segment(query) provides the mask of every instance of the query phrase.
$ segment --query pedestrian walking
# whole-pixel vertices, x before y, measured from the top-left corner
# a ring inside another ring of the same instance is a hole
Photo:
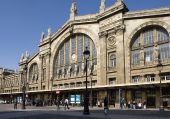
[[[15,99],[14,102],[14,109],[17,109],[17,99]]]
[[[69,109],[69,105],[68,107],[69,101],[67,97],[65,100],[65,111],[67,107],[67,109]]]
[[[104,114],[107,115],[108,111],[108,101],[106,96],[104,99]]]
[[[143,104],[143,108],[146,109],[146,100],[144,100]]]

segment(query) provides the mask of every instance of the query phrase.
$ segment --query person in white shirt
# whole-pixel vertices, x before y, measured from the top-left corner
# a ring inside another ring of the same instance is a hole
[[[67,109],[69,109],[69,105],[68,107],[69,101],[67,97],[65,100],[65,110],[67,106]]]

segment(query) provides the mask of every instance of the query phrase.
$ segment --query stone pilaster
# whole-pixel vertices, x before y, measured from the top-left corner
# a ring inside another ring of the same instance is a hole
[[[50,75],[50,56],[51,56],[50,52],[47,52],[45,56],[46,56],[46,90],[52,89],[51,88],[52,83]]]
[[[107,77],[106,73],[107,67],[107,61],[106,57],[107,57],[106,45],[107,47],[106,42],[108,33],[106,32],[101,32],[100,34],[99,32],[100,45],[99,43],[100,47],[97,52],[98,52],[97,59],[101,59],[97,61],[97,70],[98,68],[97,73],[97,79],[99,79],[97,83],[99,84],[97,85],[106,85],[107,83]]]
[[[43,69],[42,71],[43,67],[42,60],[43,56],[41,55],[39,55],[39,62],[37,63],[39,63],[38,67],[39,65],[38,70],[39,74],[38,72],[39,77],[38,75],[39,78],[38,79],[38,89],[41,90],[42,90],[42,83],[43,73]]]
[[[125,73],[127,70],[127,65],[125,65],[127,61],[126,60],[125,53],[125,49],[124,45],[125,47],[124,35],[124,31],[125,27],[123,25],[117,29],[116,36],[117,41],[116,45],[118,46],[116,50],[116,60],[117,58],[116,63],[117,74],[121,74],[122,75],[117,75],[117,79],[116,79],[118,84],[122,83],[122,84],[127,82],[129,81],[125,81],[129,78],[127,78]]]
[[[140,52],[140,66],[144,66],[144,51],[142,49]]]

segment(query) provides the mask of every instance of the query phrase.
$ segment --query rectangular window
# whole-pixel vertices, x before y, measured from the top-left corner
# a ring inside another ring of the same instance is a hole
[[[148,82],[156,81],[155,80],[155,76],[153,75],[146,75],[145,77],[145,81]]]
[[[116,66],[116,55],[114,54],[110,54],[110,58],[109,67],[111,68],[115,68]]]
[[[140,82],[140,76],[139,75],[137,76],[132,76],[132,83],[136,83]]]
[[[139,65],[140,63],[140,52],[138,51],[132,51],[132,65]]]
[[[109,78],[109,85],[113,85],[116,84],[116,78]]]
[[[164,73],[166,74],[161,74],[161,80],[170,80],[170,73]]]

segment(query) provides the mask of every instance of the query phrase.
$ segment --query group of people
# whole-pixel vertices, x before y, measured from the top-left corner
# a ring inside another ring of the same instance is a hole
[[[60,109],[60,105],[63,105],[65,109],[66,111],[66,109],[70,109],[69,106],[69,99],[68,98],[64,98],[66,99],[58,100],[60,99],[56,100],[55,104],[57,107],[57,109]]]
[[[146,101],[145,100],[141,101],[142,100],[135,100],[131,101],[133,100],[126,102],[126,101],[123,97],[120,102],[120,108],[123,109],[127,108],[130,109],[146,109]]]

